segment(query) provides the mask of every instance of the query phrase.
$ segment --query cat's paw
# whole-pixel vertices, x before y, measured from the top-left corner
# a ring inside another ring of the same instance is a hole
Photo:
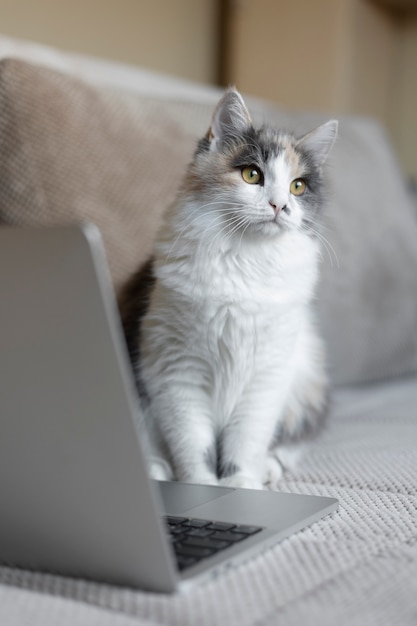
[[[292,446],[280,446],[274,451],[274,455],[278,460],[284,471],[288,470],[291,471],[295,470],[300,464],[305,453],[306,449],[306,444],[299,444]]]
[[[267,489],[276,490],[280,481],[282,480],[284,474],[288,471],[294,471],[298,465],[304,453],[304,446],[300,445],[296,447],[280,447],[269,453],[266,462],[263,483]]]
[[[277,489],[277,485],[282,478],[284,471],[282,466],[277,457],[273,455],[268,455],[265,466],[265,471],[263,481],[264,486],[268,489],[273,490]]]
[[[177,472],[176,479],[181,482],[204,485],[213,485],[215,486],[219,484],[217,476],[215,474],[205,470],[202,468],[199,469],[193,468],[192,472],[189,467],[188,469]]]
[[[153,457],[149,463],[149,473],[151,478],[157,480],[174,480],[173,472],[168,462],[161,458]]]
[[[219,480],[219,485],[222,486],[236,488],[240,488],[260,490],[264,488],[261,481],[255,477],[245,475],[239,473],[232,476],[224,477]]]
[[[219,480],[214,476],[210,477],[208,477],[202,478],[204,477],[198,478],[198,477],[191,479],[193,480],[189,479],[185,482],[189,482],[195,484],[203,485],[218,486],[219,484]]]

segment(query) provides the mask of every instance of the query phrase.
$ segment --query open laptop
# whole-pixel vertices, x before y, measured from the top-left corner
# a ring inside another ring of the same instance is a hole
[[[322,497],[153,481],[148,478],[138,425],[139,407],[99,231],[91,224],[77,226],[32,229],[0,228],[0,563],[167,593],[242,559],[282,539],[337,509],[337,499]]]

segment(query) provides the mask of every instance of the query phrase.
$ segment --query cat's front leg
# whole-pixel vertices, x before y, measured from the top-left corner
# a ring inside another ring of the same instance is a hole
[[[179,481],[214,485],[218,484],[215,465],[212,461],[212,452],[215,448],[215,436],[213,422],[206,398],[198,390],[179,388],[170,386],[152,402],[152,414],[158,425],[158,430],[168,454],[169,460],[174,472],[174,478]]]
[[[316,333],[308,319],[306,328],[300,333],[293,358],[294,370],[293,380],[288,390],[286,401],[282,412],[278,417],[273,437],[270,446],[264,483],[271,489],[275,489],[284,471],[295,469],[304,453],[308,443],[315,439],[322,430],[325,425],[328,413],[330,396],[328,379],[325,362],[325,353],[322,341]]]
[[[219,485],[255,489],[263,489],[268,453],[268,449],[275,426],[279,406],[276,392],[265,390],[248,393],[223,431],[220,443],[221,459]]]
[[[263,480],[265,460],[267,455],[265,439],[253,435],[252,429],[247,428],[247,423],[242,422],[239,431],[235,424],[223,433],[222,454],[225,460],[219,476],[219,484],[223,486],[239,488],[258,489],[263,489]]]

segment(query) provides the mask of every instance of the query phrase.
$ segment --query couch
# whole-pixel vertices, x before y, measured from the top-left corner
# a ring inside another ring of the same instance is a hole
[[[340,135],[328,167],[329,191],[321,281],[317,299],[320,324],[327,343],[333,396],[329,425],[321,438],[311,445],[302,463],[284,476],[282,491],[334,496],[340,500],[339,511],[210,582],[170,596],[0,566],[0,624],[7,626],[150,625],[266,625],[271,624],[370,625],[417,624],[417,206],[402,176],[395,156],[382,127],[370,118],[341,118]],[[177,187],[196,140],[209,126],[211,111],[220,94],[218,89],[159,75],[141,69],[67,53],[29,42],[0,37],[0,226],[45,225],[88,219],[96,222],[102,231],[115,289],[118,294],[133,271],[147,257],[164,210]],[[275,104],[247,98],[256,121],[272,123],[301,133],[328,118],[318,113],[285,111]]]

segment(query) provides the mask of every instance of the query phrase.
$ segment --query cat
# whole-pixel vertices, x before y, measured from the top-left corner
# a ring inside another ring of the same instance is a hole
[[[241,95],[233,87],[227,90],[216,107],[209,131],[199,142],[176,199],[169,208],[155,243],[153,256],[131,280],[122,299],[122,318],[152,450],[149,473],[155,478],[256,489],[275,488],[287,464],[307,440],[316,435],[325,423],[329,393],[324,345],[316,329],[312,305],[318,274],[320,251],[320,223],[323,201],[323,165],[337,135],[337,121],[331,120],[300,138],[267,126],[255,129]]]

